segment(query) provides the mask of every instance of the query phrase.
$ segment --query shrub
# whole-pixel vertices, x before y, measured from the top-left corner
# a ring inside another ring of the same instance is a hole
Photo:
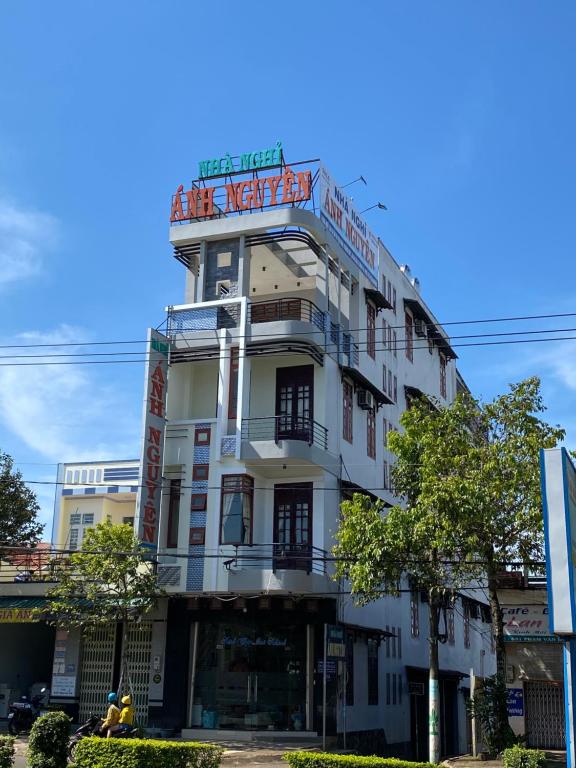
[[[0,736],[0,768],[11,768],[14,760],[15,749],[14,748],[14,738],[10,736]]]
[[[542,768],[545,764],[546,760],[545,751],[534,749],[529,749],[516,745],[503,751],[503,760],[504,768]]]
[[[289,764],[291,768],[435,768],[433,763],[411,762],[394,758],[382,758],[374,756],[370,757],[322,753],[302,752],[287,752],[283,757]]]
[[[508,722],[507,709],[507,700],[508,692],[504,678],[498,674],[484,679],[482,685],[475,694],[472,700],[467,702],[469,714],[477,720],[480,726],[484,743],[489,753],[494,756],[516,743],[516,738]]]
[[[223,750],[219,747],[208,744],[193,742],[177,742],[147,739],[105,739],[93,737],[83,739],[78,743],[74,756],[75,768],[149,768],[153,766],[157,768],[218,768]]]
[[[71,720],[65,713],[56,711],[47,713],[36,720],[32,726],[28,746],[28,764],[30,768],[67,768],[67,752]]]

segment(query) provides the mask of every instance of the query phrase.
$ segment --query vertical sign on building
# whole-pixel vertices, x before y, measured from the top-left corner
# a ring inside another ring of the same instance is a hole
[[[379,270],[378,239],[368,227],[365,221],[356,210],[351,200],[336,183],[325,166],[320,165],[320,218],[351,258],[375,287],[379,286]]]
[[[142,444],[138,493],[136,507],[135,528],[142,546],[151,550],[157,550],[158,541],[162,480],[164,439],[166,418],[165,414],[169,347],[169,339],[154,329],[148,329],[148,356],[145,375]]]

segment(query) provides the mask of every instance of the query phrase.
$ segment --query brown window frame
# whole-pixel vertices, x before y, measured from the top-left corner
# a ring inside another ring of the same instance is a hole
[[[414,323],[413,318],[411,314],[405,311],[405,348],[406,358],[411,362],[413,362],[413,345]]]
[[[207,493],[192,493],[191,498],[191,502],[190,507],[191,511],[205,511],[207,507]]]
[[[211,439],[211,428],[210,427],[206,428],[198,428],[195,430],[194,443],[195,446],[209,446]],[[201,441],[200,437],[202,435],[206,435],[206,439]]]
[[[352,444],[353,442],[353,410],[354,394],[352,382],[345,380],[343,382],[343,439]]]
[[[189,545],[194,546],[201,546],[205,544],[205,527],[192,527],[189,531]]]
[[[373,359],[375,359],[376,353],[376,308],[371,302],[367,302],[366,306],[367,312],[367,354]]]
[[[178,547],[178,540],[181,493],[181,479],[171,479],[169,483],[168,517],[166,547],[171,549]]]
[[[221,485],[221,499],[220,512],[219,535],[219,543],[222,545],[239,546],[251,546],[253,542],[254,489],[254,478],[247,474],[227,474],[222,476]],[[238,494],[243,495],[242,516],[244,519],[244,505],[248,499],[249,507],[249,521],[248,534],[245,541],[233,541],[225,540],[223,535],[224,513],[224,501],[226,496]]]
[[[192,480],[199,482],[207,482],[209,475],[209,464],[194,464],[192,472]]]
[[[375,408],[367,409],[367,454],[369,458],[376,459],[376,419]]]

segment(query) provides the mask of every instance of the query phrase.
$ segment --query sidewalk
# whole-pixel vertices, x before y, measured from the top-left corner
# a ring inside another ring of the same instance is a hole
[[[443,761],[443,765],[453,768],[502,768],[502,760],[481,760],[470,755],[464,755]],[[546,751],[546,755],[549,768],[566,768],[566,751],[554,751]]]

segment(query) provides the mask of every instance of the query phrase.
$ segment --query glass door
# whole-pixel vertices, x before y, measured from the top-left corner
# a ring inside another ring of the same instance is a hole
[[[311,443],[313,439],[312,427],[313,411],[314,365],[285,368],[278,368],[276,374],[276,439],[293,439],[307,441]]]
[[[274,492],[274,569],[291,569],[304,570],[308,572],[312,571],[312,497],[313,487],[312,483],[293,483],[295,484],[276,485]]]

